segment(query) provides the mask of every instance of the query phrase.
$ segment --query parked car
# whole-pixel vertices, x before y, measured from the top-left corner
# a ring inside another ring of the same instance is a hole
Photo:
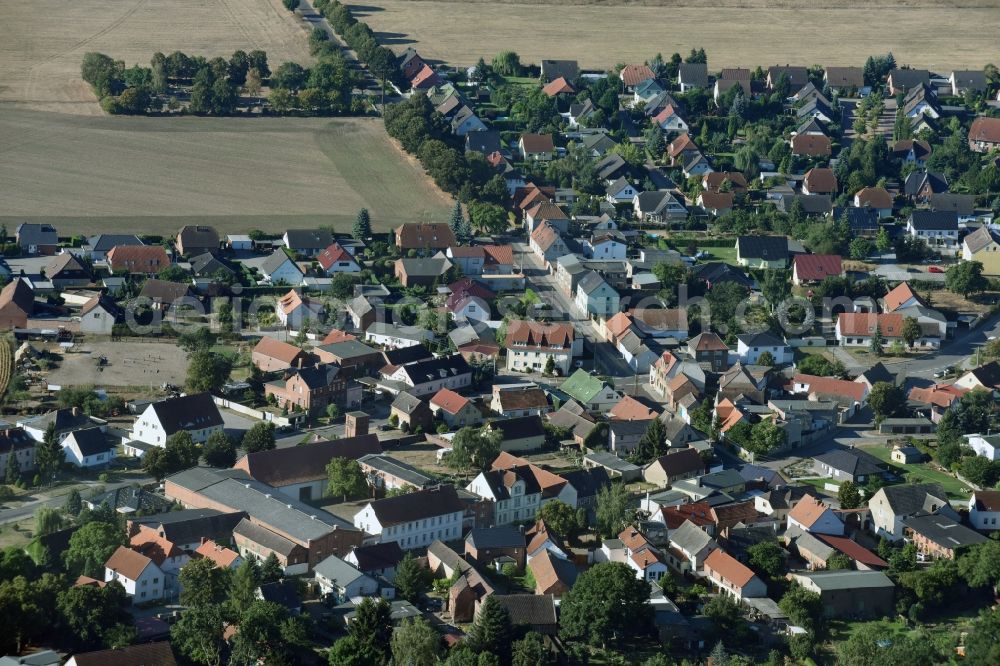
[[[928,272],[931,273],[937,273],[935,274],[945,273],[946,271],[942,268],[939,266],[933,265],[928,267]]]

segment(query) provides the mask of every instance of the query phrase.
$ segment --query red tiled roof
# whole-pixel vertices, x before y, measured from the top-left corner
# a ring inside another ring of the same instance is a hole
[[[324,270],[329,270],[331,266],[340,261],[354,261],[354,257],[345,249],[337,243],[333,243],[317,256],[317,261]]]
[[[286,363],[291,364],[303,353],[303,350],[292,345],[264,335],[253,349],[253,353],[264,355]]]
[[[211,560],[219,567],[227,570],[240,556],[237,552],[216,543],[212,540],[206,540],[197,548],[195,552],[202,557]]]
[[[398,226],[395,230],[397,246],[403,249],[422,249],[426,247],[433,249],[444,249],[457,244],[453,230],[445,223],[409,223]]]
[[[540,134],[526,133],[521,136],[521,144],[526,154],[536,154],[554,151],[554,144],[552,134]]]
[[[689,134],[683,133],[668,145],[668,155],[672,158],[676,157],[684,152],[691,151],[695,151],[696,152],[700,150],[693,140],[691,138]]]
[[[564,77],[560,77],[545,85],[542,89],[545,94],[550,97],[553,97],[560,94],[570,94],[576,92],[572,85],[570,85]]]
[[[130,545],[134,550],[149,558],[159,566],[162,566],[165,560],[171,557],[179,556],[182,552],[175,544],[155,532],[147,530],[142,530],[131,538]]]
[[[711,552],[704,562],[706,568],[718,573],[722,578],[737,587],[741,588],[751,581],[755,575],[752,570],[747,567],[721,549],[716,549]]]
[[[135,551],[123,546],[119,546],[107,561],[105,567],[113,570],[133,581],[138,579],[142,572],[153,560]]]
[[[608,413],[608,417],[613,420],[624,420],[628,421],[641,420],[652,420],[659,416],[660,413],[648,407],[630,396],[626,395],[616,404],[611,409]]]
[[[437,406],[447,413],[454,415],[460,412],[466,405],[470,404],[470,400],[460,395],[449,389],[440,389],[429,401],[432,406]]]
[[[821,281],[828,277],[839,277],[843,272],[842,257],[837,255],[798,254],[793,259],[793,267],[800,280]]]
[[[855,194],[859,207],[869,207],[879,209],[892,209],[892,197],[884,187],[864,187]]]
[[[885,310],[890,313],[897,309],[904,303],[912,298],[916,298],[922,304],[922,300],[910,286],[907,282],[903,282],[887,293],[883,300],[885,306]]]
[[[514,258],[512,245],[487,245],[482,247],[485,252],[485,265],[488,266],[491,264],[498,265],[513,265]]]
[[[885,338],[900,338],[902,332],[904,317],[897,313],[880,314],[868,313],[840,313],[838,320],[839,328],[841,335],[868,336],[874,334],[876,324]]]
[[[635,86],[647,80],[655,78],[655,74],[648,65],[643,64],[641,65],[627,65],[620,71],[620,78],[626,86],[631,87]]]
[[[835,193],[837,190],[837,179],[832,169],[816,167],[809,170],[805,175],[804,180],[804,184],[811,193]]]
[[[796,521],[808,529],[819,519],[828,508],[824,503],[810,495],[805,495],[789,513],[788,517]]]
[[[129,245],[127,246],[115,246],[107,254],[107,261],[113,271],[127,270],[136,272],[155,273],[170,265],[169,257],[163,247],[154,245],[144,246]]]
[[[342,330],[335,328],[333,328],[321,342],[322,345],[330,344],[347,341],[357,340],[357,336],[348,333]]]
[[[713,210],[723,210],[732,208],[734,201],[734,194],[731,192],[721,192],[703,191],[699,196],[703,208]]]
[[[691,340],[694,344],[691,346],[697,351],[721,351],[729,349],[717,334],[710,332],[705,332],[700,334]]]
[[[825,377],[803,374],[796,374],[793,378],[793,382],[807,385],[811,394],[847,396],[859,402],[864,398],[867,387],[864,383]]]
[[[815,534],[814,536],[846,555],[851,559],[867,566],[882,567],[887,567],[888,563],[869,550],[863,547],[854,541],[845,537],[820,534]]]
[[[733,191],[745,191],[747,188],[747,182],[745,176],[740,172],[730,172],[721,171],[708,173],[703,176],[703,185],[707,191],[717,192],[727,182],[731,183]]]
[[[970,127],[968,138],[969,141],[977,141],[993,143],[1000,143],[1000,119],[980,116],[975,119]]]
[[[824,135],[818,134],[796,134],[791,141],[791,150],[792,154],[812,157],[829,156],[831,153],[831,142],[829,138]]]
[[[509,350],[519,346],[536,347],[547,349],[569,350],[572,346],[575,334],[572,324],[560,323],[545,324],[530,320],[513,320],[508,323],[505,345]]]
[[[969,390],[952,385],[937,384],[927,388],[913,387],[908,394],[908,399],[912,401],[927,404],[932,404],[939,407],[946,408],[963,395]]]

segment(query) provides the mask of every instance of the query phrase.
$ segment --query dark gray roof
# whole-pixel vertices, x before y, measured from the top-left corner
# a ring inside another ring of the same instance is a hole
[[[679,80],[684,82],[685,84],[706,87],[708,83],[707,63],[681,63],[678,67],[678,74]]]
[[[466,538],[466,542],[478,549],[515,548],[524,548],[526,544],[524,534],[518,529],[510,525],[487,528],[474,528]]]
[[[217,258],[210,252],[206,252],[190,259],[191,271],[195,275],[201,277],[210,277],[221,271],[229,275],[234,275],[235,271],[226,264]]]
[[[426,404],[425,401],[407,392],[403,391],[397,395],[392,404],[392,407],[397,409],[406,414],[411,414],[419,407],[423,404]]]
[[[345,588],[356,580],[367,576],[353,565],[343,560],[335,555],[332,555],[315,565],[314,570],[315,574],[336,582],[337,585]]]
[[[770,261],[787,259],[789,255],[788,248],[788,239],[783,236],[738,236],[737,243],[739,249],[740,257],[746,259],[761,259]]]
[[[445,273],[448,269],[450,262],[445,258],[439,258],[431,257],[429,258],[404,258],[400,260],[407,276],[412,277],[436,277]]]
[[[752,287],[753,283],[742,270],[724,262],[709,262],[702,264],[697,264],[692,269],[693,276],[697,278],[713,284],[717,284],[727,282],[734,282],[742,285],[748,288]]]
[[[370,504],[380,524],[384,527],[436,516],[459,512],[463,511],[463,505],[453,485],[442,485],[394,497],[374,500]]]
[[[346,340],[344,341],[322,345],[318,348],[342,359],[358,358],[373,355],[380,355],[379,351],[356,340]]]
[[[261,264],[261,272],[266,275],[270,275],[281,267],[286,262],[290,262],[292,261],[284,251],[280,248],[274,250]]]
[[[404,365],[402,369],[414,386],[428,382],[462,375],[471,372],[471,368],[460,354],[423,360]]]
[[[94,425],[90,418],[75,408],[61,408],[41,415],[20,421],[23,426],[44,431],[51,425],[55,426],[56,433],[63,433]]]
[[[981,534],[960,524],[947,516],[931,514],[911,516],[904,520],[904,525],[920,535],[945,548],[954,549],[965,547],[985,542],[987,538]]]
[[[128,234],[98,234],[89,238],[88,243],[92,251],[103,252],[107,252],[116,246],[137,246],[145,244],[135,235]]]
[[[698,553],[703,549],[714,543],[713,538],[689,520],[685,520],[678,528],[670,533],[669,539],[671,544],[690,554]]]
[[[111,441],[105,433],[98,427],[94,427],[75,431],[71,435],[78,446],[83,456],[88,456],[100,454],[116,448],[116,443]]]
[[[286,578],[277,581],[261,585],[258,590],[263,600],[269,602],[278,604],[294,611],[301,608],[301,601],[296,584],[296,580]]]
[[[908,88],[929,83],[929,74],[928,70],[922,69],[894,69],[888,74],[892,79],[893,86],[896,88]]]
[[[209,392],[194,394],[167,399],[150,405],[168,436],[182,430],[197,429],[203,429],[223,425],[223,419]]]
[[[871,208],[866,207],[862,208],[850,206],[852,207],[835,207],[832,213],[833,219],[838,222],[844,219],[846,213],[847,222],[852,232],[857,233],[874,231],[878,229],[878,212]]]
[[[137,487],[128,486],[105,492],[84,501],[95,508],[105,503],[113,510],[123,509],[129,511],[167,511],[173,503],[164,497]]]
[[[784,346],[786,343],[776,336],[768,332],[759,332],[761,333],[737,335],[739,341],[748,346],[769,347]]]
[[[930,200],[931,209],[935,211],[952,211],[960,215],[970,215],[974,213],[975,209],[975,196],[968,194],[958,194],[943,192],[932,194]]]
[[[359,546],[353,549],[352,553],[357,561],[357,567],[363,572],[367,572],[393,568],[403,559],[404,554],[397,541]]]
[[[216,540],[229,540],[237,524],[247,515],[243,512],[223,512],[213,509],[189,509],[180,511],[155,514],[134,519],[137,524],[144,525],[162,531],[165,538],[175,543],[193,543],[204,537]]]
[[[958,228],[958,214],[954,211],[942,211],[916,210],[911,213],[909,222],[915,230],[939,230],[956,231]]]
[[[948,191],[948,182],[947,178],[943,173],[933,172],[911,172],[904,182],[904,194],[908,196],[913,196],[918,194],[925,186],[929,186],[932,192],[937,193]]]
[[[466,138],[465,147],[466,151],[472,151],[479,152],[485,155],[500,151],[502,147],[500,132],[493,130],[476,130],[466,134]]]
[[[233,530],[234,535],[239,535],[248,539],[262,546],[267,549],[288,557],[298,545],[293,542],[272,531],[251,522],[248,518],[243,518]]]
[[[609,475],[604,467],[596,467],[588,469],[575,470],[560,474],[577,492],[577,496],[578,500],[582,498],[595,497],[601,489],[610,485],[611,481]]]
[[[607,180],[614,176],[627,167],[627,163],[621,155],[617,153],[613,153],[608,155],[598,162],[595,167],[599,178],[603,180]]]
[[[922,512],[933,512],[935,506],[939,508],[949,504],[946,493],[940,485],[935,483],[927,483],[925,484],[903,484],[883,487],[881,490],[894,513],[898,516],[913,515]]]
[[[367,465],[372,468],[394,476],[417,488],[422,488],[434,484],[434,479],[424,474],[416,468],[392,457],[384,454],[367,454],[358,459],[359,463]]]
[[[515,595],[494,595],[493,598],[499,605],[507,610],[511,624],[515,626],[551,626],[557,624],[556,613],[553,595],[517,594]]]
[[[561,77],[565,78],[567,82],[571,83],[580,75],[580,69],[577,60],[542,60],[540,66],[542,77],[548,82]]]
[[[294,250],[298,249],[321,250],[326,248],[331,245],[334,241],[332,234],[328,231],[323,229],[290,229],[286,231],[286,235],[289,248]]]
[[[821,194],[816,194],[804,195],[800,194],[790,195],[785,194],[778,201],[777,209],[783,212],[790,212],[795,202],[799,202],[802,206],[803,211],[807,214],[829,214],[833,209],[831,195]]]
[[[18,240],[21,244],[40,245],[54,245],[58,244],[58,233],[55,227],[49,224],[21,223],[16,230]]]
[[[489,426],[500,431],[504,441],[540,436],[544,436],[545,432],[541,418],[536,415],[525,416],[507,419],[491,421]]]
[[[582,290],[584,293],[589,294],[607,283],[598,272],[591,270],[580,279],[578,283],[578,288]]]
[[[855,476],[864,476],[881,473],[883,463],[871,455],[859,450],[845,450],[841,449],[831,451],[815,456],[814,459],[833,468]]]

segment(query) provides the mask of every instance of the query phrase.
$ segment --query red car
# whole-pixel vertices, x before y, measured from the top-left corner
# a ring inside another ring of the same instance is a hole
[[[939,266],[938,266],[933,265],[928,267],[928,272],[931,273],[943,273],[947,272],[944,269]]]

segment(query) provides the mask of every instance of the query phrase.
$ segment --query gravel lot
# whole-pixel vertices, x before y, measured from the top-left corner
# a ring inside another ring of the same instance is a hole
[[[165,343],[108,342],[88,342],[78,346],[71,352],[64,355],[59,367],[49,374],[48,382],[57,385],[75,385],[94,384],[110,386],[158,387],[164,383],[179,385],[184,383],[187,366],[186,352],[174,345]],[[101,355],[106,356],[109,364],[99,371],[96,360]]]

